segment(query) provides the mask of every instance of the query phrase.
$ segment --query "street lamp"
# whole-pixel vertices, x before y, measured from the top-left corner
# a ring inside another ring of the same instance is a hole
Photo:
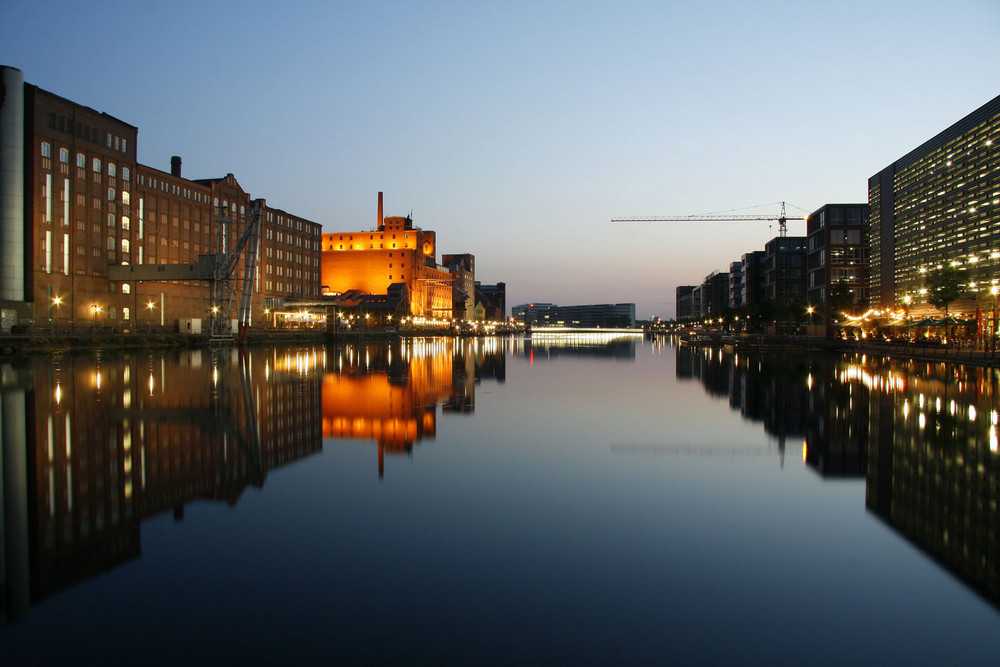
[[[56,308],[56,315],[54,319],[51,315],[51,310],[50,313],[50,328],[54,333],[57,326],[58,318],[58,308],[62,302],[62,297],[57,296],[52,299],[52,306]]]

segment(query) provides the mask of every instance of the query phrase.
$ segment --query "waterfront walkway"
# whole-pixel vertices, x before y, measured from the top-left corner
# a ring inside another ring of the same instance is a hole
[[[683,343],[693,346],[702,346],[731,348],[737,351],[803,351],[864,354],[878,356],[887,356],[995,367],[1000,367],[1000,351],[985,349],[962,341],[946,344],[928,341],[886,341],[824,338],[820,337],[713,334],[697,334],[681,339]]]

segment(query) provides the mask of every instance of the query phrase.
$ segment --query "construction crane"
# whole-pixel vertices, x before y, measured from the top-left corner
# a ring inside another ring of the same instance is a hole
[[[220,218],[215,222],[218,236],[216,254],[210,257],[212,280],[212,321],[211,334],[213,338],[226,338],[232,335],[230,329],[229,318],[233,296],[235,292],[232,282],[241,253],[244,257],[244,268],[241,295],[238,311],[237,343],[242,346],[245,342],[247,333],[251,320],[251,301],[254,275],[256,268],[262,209],[260,200],[256,200],[251,203],[247,223],[233,248],[228,247],[229,238],[228,225],[232,224],[225,209],[220,209]]]
[[[783,237],[787,236],[787,220],[807,220],[808,217],[786,216],[785,202],[780,202],[780,213],[776,215],[724,215],[720,214],[673,216],[660,216],[621,218],[612,218],[611,223],[642,222],[706,221],[727,222],[758,221],[777,221],[779,225],[779,236]]]

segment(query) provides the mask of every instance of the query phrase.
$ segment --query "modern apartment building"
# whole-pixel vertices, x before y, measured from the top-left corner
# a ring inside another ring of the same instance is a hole
[[[765,298],[765,284],[766,254],[762,249],[742,255],[741,262],[742,266],[741,279],[742,306],[753,306],[762,302]]]
[[[729,294],[730,280],[730,273],[716,271],[705,277],[702,287],[702,317],[715,318],[721,316],[729,307],[730,298]]]
[[[870,235],[869,304],[874,309],[907,309],[913,317],[936,312],[927,302],[926,275],[944,265],[954,266],[963,272],[969,296],[964,303],[956,303],[953,311],[974,310],[974,295],[997,284],[1000,277],[1000,100],[998,96],[869,178]]]
[[[675,319],[679,321],[691,319],[700,315],[700,312],[696,313],[694,307],[694,302],[693,297],[695,286],[687,285],[689,286],[677,286],[675,289]]]
[[[806,253],[807,241],[806,237],[778,236],[765,245],[765,297],[777,306],[801,306],[805,309],[806,287]]]
[[[807,221],[807,285],[806,296],[808,304],[820,309],[820,304],[826,304],[833,288],[841,285],[850,290],[855,304],[868,305],[868,204],[858,204],[828,204],[810,214]]]
[[[740,308],[743,304],[742,290],[743,272],[743,266],[742,261],[730,262],[729,279],[729,307],[732,309]]]

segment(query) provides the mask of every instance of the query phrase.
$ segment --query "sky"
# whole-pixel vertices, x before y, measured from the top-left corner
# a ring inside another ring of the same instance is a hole
[[[675,222],[611,224],[611,218],[724,213],[771,215],[786,201],[789,215],[803,215],[829,203],[866,202],[869,177],[1000,93],[1000,3],[996,0],[772,0],[451,2],[409,0],[244,2],[3,0],[0,6],[0,64],[22,69],[26,82],[139,127],[138,162],[169,172],[171,155],[182,156],[184,177],[195,179],[233,174],[251,197],[321,224],[324,232],[370,230],[377,223],[377,192],[384,191],[385,215],[412,215],[415,226],[437,232],[438,254],[472,253],[479,281],[507,283],[507,303],[550,302],[564,305],[635,302],[637,317],[673,317],[675,287],[698,283],[779,234],[774,222]],[[789,235],[805,234],[804,222],[788,222]]]

